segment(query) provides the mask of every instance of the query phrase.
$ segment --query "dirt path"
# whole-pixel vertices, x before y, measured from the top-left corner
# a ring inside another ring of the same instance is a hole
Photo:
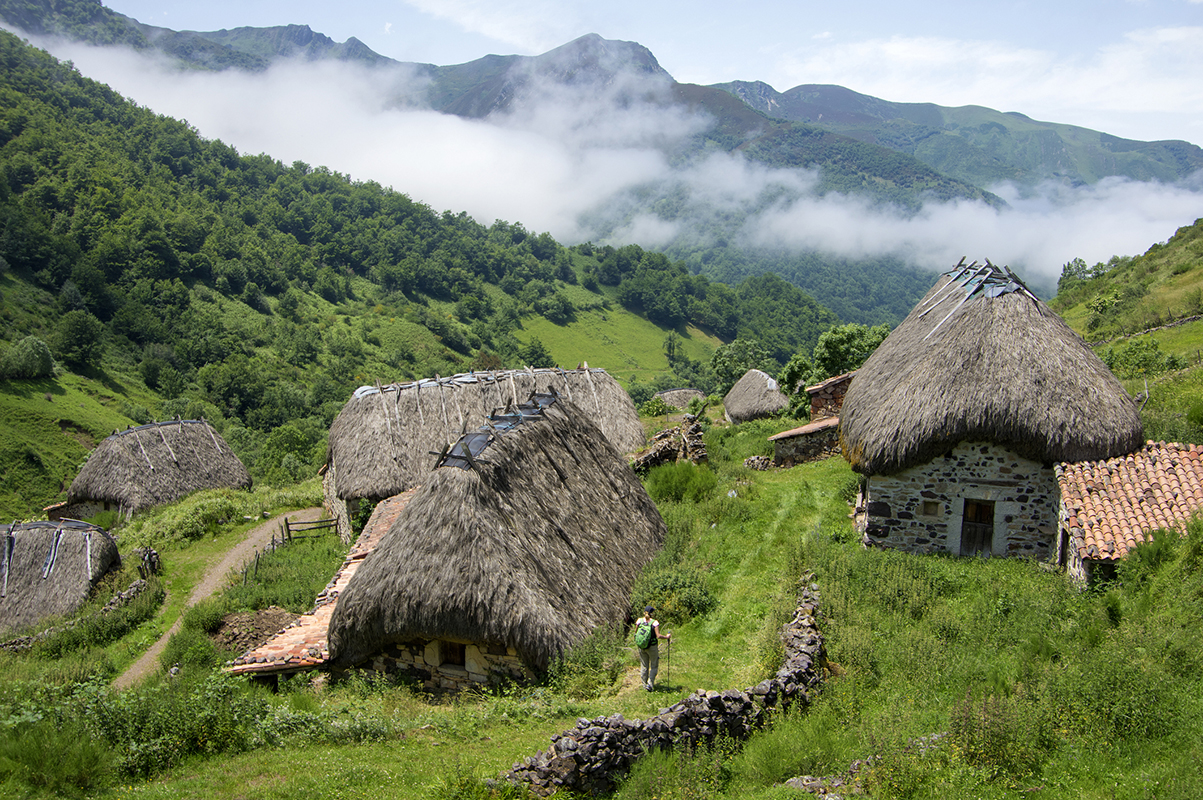
[[[249,531],[244,539],[229,550],[221,560],[209,568],[193,590],[179,616],[170,629],[121,675],[114,680],[112,688],[123,689],[135,684],[157,669],[159,658],[169,640],[182,627],[183,611],[212,595],[223,586],[223,582],[231,571],[241,567],[254,556],[255,550],[262,550],[279,530],[285,515],[293,522],[311,521],[322,518],[322,508],[310,508],[288,513],[269,520]]]

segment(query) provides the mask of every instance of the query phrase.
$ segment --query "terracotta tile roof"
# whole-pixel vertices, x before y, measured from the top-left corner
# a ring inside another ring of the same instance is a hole
[[[1203,508],[1203,450],[1201,446],[1149,441],[1142,449],[1125,456],[1094,462],[1058,463],[1055,468],[1065,515],[1061,523],[1069,529],[1072,544],[1083,559],[1118,560],[1137,544],[1145,541],[1149,532],[1158,528],[1182,530],[1192,515]]]
[[[235,659],[226,670],[232,674],[289,672],[320,667],[330,659],[327,637],[328,625],[339,595],[363,562],[389,530],[420,487],[416,487],[380,502],[374,510],[367,524],[333,578],[317,597],[314,608],[280,631],[269,641]]]
[[[769,437],[768,440],[773,441],[806,435],[833,427],[838,426],[839,422],[839,417],[828,417],[818,421],[793,429],[782,432]]]

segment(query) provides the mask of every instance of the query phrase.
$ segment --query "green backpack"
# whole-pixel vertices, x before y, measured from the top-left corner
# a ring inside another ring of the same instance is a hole
[[[651,646],[655,639],[655,631],[654,627],[650,622],[640,621],[637,627],[634,638],[636,646],[640,649],[646,649]]]

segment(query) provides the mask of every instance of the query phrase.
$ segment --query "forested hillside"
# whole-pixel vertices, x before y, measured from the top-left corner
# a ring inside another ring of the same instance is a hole
[[[770,274],[729,287],[690,273],[684,265],[637,247],[566,247],[517,223],[481,224],[464,214],[439,213],[397,191],[301,163],[286,166],[266,155],[243,155],[221,142],[202,139],[185,123],[155,115],[6,33],[0,36],[0,314],[4,322],[0,364],[9,377],[46,375],[50,354],[67,370],[103,383],[130,420],[204,415],[220,423],[257,477],[295,478],[321,461],[324,434],[333,415],[357,385],[467,369],[551,363],[551,352],[614,370],[623,379],[650,366],[633,362],[613,336],[572,354],[523,332],[523,320],[542,316],[559,331],[590,315],[627,330],[636,322],[661,326],[651,348],[667,374],[660,342],[670,329],[682,335],[676,364],[685,381],[707,380],[706,362],[715,345],[740,337],[760,340],[780,364],[811,347],[838,319],[797,288]],[[27,461],[51,463],[20,449],[48,444],[9,442]],[[112,431],[88,429],[93,441]],[[54,486],[69,477],[56,467]],[[631,326],[610,318],[628,313]]]

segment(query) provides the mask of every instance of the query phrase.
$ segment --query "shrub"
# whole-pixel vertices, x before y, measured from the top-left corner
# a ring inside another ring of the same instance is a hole
[[[268,703],[262,694],[247,687],[245,680],[217,673],[192,681],[182,676],[177,681],[115,693],[99,680],[83,687],[77,696],[78,711],[98,735],[108,740],[116,755],[119,770],[129,776],[146,778],[170,768],[190,755],[212,755],[245,751],[255,744],[254,733],[260,720],[267,716]]]
[[[54,363],[49,346],[38,337],[30,335],[17,342],[4,356],[0,364],[0,377],[17,378],[32,378],[51,377],[54,373]]]
[[[117,640],[153,616],[165,598],[165,591],[156,577],[150,577],[148,588],[124,606],[107,612],[96,610],[81,618],[73,625],[60,629],[36,644],[33,652],[44,658],[57,659],[69,652],[87,647],[100,647]]]
[[[91,738],[79,723],[72,722],[59,726],[49,719],[40,719],[30,723],[0,728],[0,785],[9,785],[11,781],[58,795],[72,795],[101,788],[111,781],[113,769],[112,756],[106,744]]]
[[[717,601],[706,585],[702,576],[695,568],[679,565],[674,565],[640,576],[632,590],[632,617],[638,617],[647,605],[656,607],[656,616],[663,622],[679,624],[693,617],[707,613],[716,606]]]
[[[549,665],[547,680],[558,692],[572,697],[585,698],[595,697],[614,684],[626,663],[623,647],[625,636],[620,626],[606,625],[598,628],[588,637],[580,642]]]
[[[709,496],[717,488],[718,479],[706,465],[696,465],[686,460],[656,467],[648,472],[645,483],[649,495],[656,503],[669,502],[688,502],[697,503]]]
[[[640,405],[638,411],[641,416],[650,417],[667,416],[675,410],[660,397],[653,396],[652,398]]]

